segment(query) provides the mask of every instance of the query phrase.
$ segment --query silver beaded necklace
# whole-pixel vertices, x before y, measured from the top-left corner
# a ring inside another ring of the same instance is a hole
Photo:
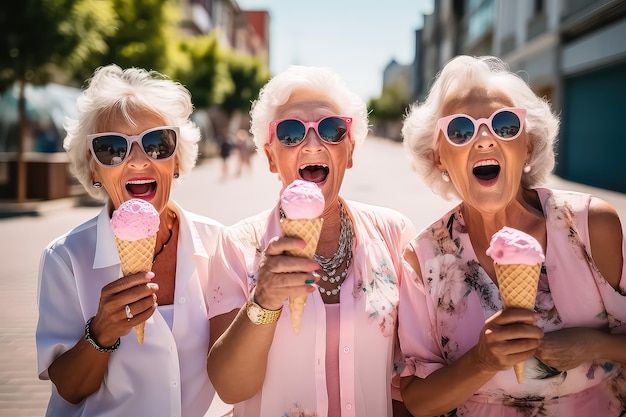
[[[320,255],[315,254],[314,258],[320,265],[321,269],[324,273],[319,275],[323,281],[335,284],[333,288],[329,289],[318,286],[320,292],[329,296],[335,295],[340,292],[343,281],[347,274],[352,258],[352,248],[353,240],[352,225],[343,204],[340,204],[340,219],[341,217],[340,227],[339,246],[335,254],[330,258],[326,258]],[[345,263],[345,267],[339,275],[337,273],[339,268]]]
[[[315,254],[314,258],[320,265],[323,274],[320,274],[322,280],[336,285],[332,288],[328,290],[318,285],[319,292],[330,296],[338,294],[340,290],[352,260],[352,250],[353,240],[352,225],[344,206],[340,202],[340,228],[339,245],[337,250],[331,258],[326,258],[320,255]],[[339,275],[337,275],[338,270],[345,262],[345,267]],[[286,218],[282,208],[280,208],[280,214],[281,218]]]

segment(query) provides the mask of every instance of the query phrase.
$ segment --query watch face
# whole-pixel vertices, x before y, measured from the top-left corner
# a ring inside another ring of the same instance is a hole
[[[259,306],[253,303],[250,303],[247,308],[247,314],[251,321],[256,324],[261,324],[264,316],[264,312],[263,311]]]

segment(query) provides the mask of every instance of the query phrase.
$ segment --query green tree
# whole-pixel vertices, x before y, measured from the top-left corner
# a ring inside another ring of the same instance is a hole
[[[234,52],[227,55],[226,60],[228,67],[228,71],[232,80],[234,87],[231,91],[227,92],[220,106],[230,117],[235,111],[249,112],[252,101],[256,99],[261,88],[269,79],[269,74],[260,58]]]
[[[178,23],[180,19],[178,11],[169,1],[157,0],[100,0],[101,4],[106,2],[113,11],[114,23],[105,37],[106,47],[94,51],[86,56],[84,65],[76,66],[71,78],[79,80],[85,80],[90,76],[95,68],[111,64],[116,64],[123,68],[138,67],[167,73],[167,69],[171,67],[169,60],[175,40]]]
[[[410,103],[410,97],[408,87],[404,81],[398,81],[385,86],[380,97],[369,101],[368,106],[371,110],[371,119],[374,121],[394,121],[401,120],[407,109]]]
[[[228,68],[224,58],[224,53],[219,46],[216,31],[207,35],[196,37],[184,37],[180,39],[177,49],[173,53],[174,58],[170,67],[172,76],[188,88],[192,94],[194,105],[198,108],[208,108],[223,101],[226,94],[234,89],[232,81],[228,73]]]
[[[114,26],[112,19],[112,11],[107,2],[99,0],[20,0],[6,2],[0,15],[0,41],[3,45],[0,49],[0,91],[4,91],[14,85],[18,85],[19,95],[18,102],[19,124],[19,134],[17,150],[17,201],[21,203],[26,200],[26,166],[23,153],[27,126],[25,98],[24,93],[26,83],[44,84],[56,68],[62,68],[68,65],[79,65],[84,58],[93,52],[106,47],[103,37],[107,35]]]

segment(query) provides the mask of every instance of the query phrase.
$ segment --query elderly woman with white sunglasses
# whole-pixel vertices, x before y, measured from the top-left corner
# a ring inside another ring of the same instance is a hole
[[[348,89],[335,73],[326,68],[293,66],[270,80],[262,90],[251,111],[251,130],[257,147],[265,153],[271,172],[277,174],[284,187],[296,179],[317,183],[325,198],[321,234],[314,259],[287,255],[288,250],[303,247],[303,240],[281,236],[280,222],[282,214],[279,199],[272,209],[224,229],[211,262],[209,292],[213,308],[210,313],[212,347],[207,362],[208,373],[223,401],[234,403],[235,416],[343,416],[376,417],[392,415],[391,383],[396,335],[396,318],[402,249],[415,231],[407,217],[391,210],[346,200],[339,195],[346,170],[352,167],[354,151],[368,135],[367,112],[364,101]],[[294,333],[287,305],[289,298],[308,295],[299,332]]]
[[[53,241],[42,254],[39,281],[39,320],[36,334],[39,377],[53,382],[47,416],[204,416],[211,406],[225,411],[231,408],[218,399],[205,371],[206,355],[209,341],[208,308],[203,292],[206,287],[208,257],[213,250],[221,225],[216,221],[188,212],[170,199],[171,186],[188,174],[195,164],[200,130],[190,121],[192,106],[190,94],[183,86],[157,73],[134,68],[125,70],[111,65],[97,69],[77,102],[78,120],[67,120],[65,146],[75,175],[91,196],[107,202],[99,215]],[[113,211],[124,202],[134,198],[150,203],[161,214],[151,270],[123,276],[110,219]],[[139,344],[133,328],[144,322],[144,344]]]
[[[499,58],[459,56],[448,63],[440,73],[424,103],[413,105],[403,127],[404,142],[425,182],[439,195],[460,198],[461,203],[417,236],[405,251],[406,278],[402,281],[399,314],[399,337],[405,364],[401,384],[403,400],[414,416],[610,416],[624,415],[626,384],[622,368],[626,362],[626,283],[625,244],[618,214],[608,203],[589,195],[540,187],[554,166],[554,144],[559,124],[546,101],[536,96],[523,80],[509,71]],[[520,308],[503,308],[493,261],[486,253],[492,236],[505,225],[532,235],[542,247],[546,257],[541,269],[534,311]],[[514,364],[525,361],[525,372],[519,384],[513,371]]]

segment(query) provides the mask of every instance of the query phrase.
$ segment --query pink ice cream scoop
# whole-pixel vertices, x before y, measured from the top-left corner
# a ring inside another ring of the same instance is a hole
[[[489,247],[486,252],[495,262],[501,265],[521,264],[530,265],[541,264],[545,258],[542,247],[536,239],[529,235],[519,230],[505,226],[493,235]]]
[[[325,200],[322,191],[315,183],[302,180],[295,180],[285,188],[281,194],[281,206],[287,218],[292,220],[309,219],[314,219],[320,217],[325,206]]]
[[[153,205],[141,199],[130,199],[121,204],[118,209],[114,211],[110,222],[114,235],[119,239],[127,241],[134,241],[147,238],[156,234],[158,230],[160,221],[158,212]]]

